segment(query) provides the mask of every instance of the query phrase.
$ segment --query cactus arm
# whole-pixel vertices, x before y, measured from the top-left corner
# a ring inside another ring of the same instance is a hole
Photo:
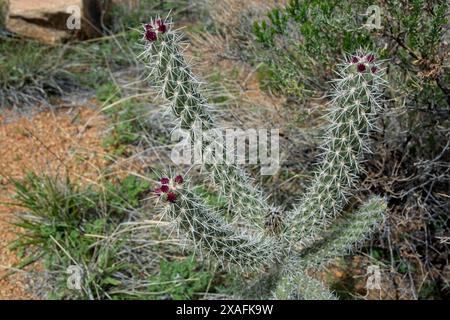
[[[167,201],[167,195],[161,194],[161,200],[167,202],[160,207],[163,215],[167,215],[169,219],[176,222],[178,228],[186,234],[189,239],[193,241],[193,248],[198,254],[217,261],[221,266],[226,267],[237,266],[243,270],[249,271],[260,270],[278,260],[282,250],[275,249],[280,245],[273,237],[266,236],[259,232],[253,232],[246,230],[237,228],[233,225],[225,221],[218,213],[216,209],[213,209],[203,202],[203,200],[187,183],[182,186],[177,186],[173,194],[176,196],[169,201]]]
[[[330,222],[339,214],[347,203],[359,175],[363,170],[361,166],[363,152],[371,152],[368,148],[369,132],[375,128],[375,123],[381,107],[380,96],[380,91],[385,82],[383,78],[384,71],[380,67],[380,62],[375,62],[373,54],[361,51],[354,56],[347,58],[339,67],[338,77],[334,84],[334,90],[331,102],[331,109],[327,117],[330,123],[323,138],[321,161],[318,165],[311,183],[306,193],[300,200],[289,216],[287,227],[288,236],[294,244],[299,243],[304,246],[308,246],[319,237],[320,233],[329,226]]]
[[[346,255],[356,248],[371,235],[376,231],[383,222],[385,217],[386,205],[385,201],[381,198],[376,196],[371,198],[355,213],[344,217],[341,223],[334,224],[327,232],[322,241],[305,250],[300,256],[298,260],[303,269],[320,269],[331,263],[337,259]]]
[[[169,102],[170,110],[177,120],[177,128],[190,130],[192,138],[196,133],[195,129],[207,130],[214,127],[214,121],[211,115],[211,108],[207,101],[202,94],[201,83],[194,75],[189,63],[185,58],[183,43],[183,35],[178,31],[172,29],[169,22],[161,22],[166,28],[165,32],[155,32],[155,38],[147,36],[148,28],[144,36],[146,40],[145,50],[142,55],[150,71],[149,77],[156,82],[156,90]],[[241,168],[236,165],[219,163],[205,166],[210,175],[210,181],[217,187],[220,194],[228,203],[229,211],[239,217],[245,218],[255,226],[262,228],[264,224],[264,217],[269,207],[261,192]],[[158,26],[158,20],[146,26]]]
[[[277,300],[337,300],[337,297],[325,287],[323,283],[313,278],[300,269],[294,271],[290,271],[279,281],[278,285],[273,294],[273,298]]]
[[[353,216],[343,218],[343,222],[332,227],[323,241],[319,242],[296,257],[292,256],[290,262],[286,268],[285,275],[279,282],[274,294],[277,299],[299,299],[323,300],[335,299],[334,295],[327,290],[319,281],[312,278],[306,274],[307,270],[317,271],[339,258],[349,253],[376,231],[383,221],[386,208],[386,204],[384,200],[379,197],[371,197]],[[295,271],[289,270],[295,267]]]

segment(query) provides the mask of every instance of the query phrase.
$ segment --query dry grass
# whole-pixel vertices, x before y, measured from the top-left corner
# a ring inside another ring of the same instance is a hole
[[[9,178],[22,179],[27,172],[45,172],[53,174],[59,171],[67,171],[73,173],[79,181],[92,182],[97,180],[100,168],[105,166],[104,151],[101,146],[102,132],[105,126],[105,119],[97,116],[94,109],[86,107],[78,108],[65,108],[55,111],[48,110],[29,117],[19,117],[15,114],[10,113],[6,115],[0,116],[0,149],[2,150],[0,158],[0,202],[10,202],[13,189],[9,182]],[[8,245],[17,238],[18,229],[10,224],[14,216],[20,209],[15,207],[0,205],[0,232],[1,236],[0,245],[0,299],[29,299],[34,298],[28,287],[32,278],[28,277],[26,272],[20,271],[11,277],[2,278],[11,271],[17,271],[14,267],[21,261],[17,256],[17,252],[10,251]]]
[[[231,57],[233,59],[240,59],[245,60],[251,55],[255,53],[254,38],[252,30],[254,21],[258,21],[263,18],[268,11],[274,7],[286,5],[287,0],[250,0],[246,1],[232,0],[215,1],[213,0],[202,0],[204,9],[214,28],[219,31],[223,38],[222,41],[225,46],[225,50],[221,51],[221,54]]]

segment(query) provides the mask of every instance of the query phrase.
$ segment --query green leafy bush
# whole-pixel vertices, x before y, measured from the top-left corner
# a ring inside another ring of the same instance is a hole
[[[390,94],[398,106],[404,103],[420,109],[425,105],[431,109],[450,109],[450,80],[448,74],[449,67],[446,49],[442,41],[447,21],[446,15],[449,4],[438,0],[427,1],[421,0],[390,0],[377,3],[381,11],[381,29],[369,29],[364,26],[367,21],[366,11],[374,2],[363,0],[352,1],[344,0],[290,0],[286,7],[274,9],[267,14],[267,20],[254,23],[254,34],[264,48],[261,52],[270,68],[269,86],[285,93],[300,96],[325,90],[327,81],[332,80],[334,67],[343,52],[352,52],[361,46],[376,51],[383,58],[390,59],[391,63],[387,71],[391,89]]]

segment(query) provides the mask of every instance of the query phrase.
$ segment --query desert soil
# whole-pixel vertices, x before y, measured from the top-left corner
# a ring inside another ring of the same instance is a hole
[[[96,179],[99,170],[105,163],[104,151],[101,145],[101,135],[105,125],[105,120],[96,109],[94,102],[88,106],[83,106],[59,109],[55,111],[49,110],[38,113],[33,116],[20,116],[3,113],[0,117],[0,277],[0,299],[37,299],[29,292],[29,281],[25,271],[19,271],[7,277],[19,261],[16,252],[9,250],[9,244],[15,240],[20,231],[15,227],[11,225],[15,213],[22,209],[1,204],[3,202],[11,202],[12,190],[9,178],[22,179],[27,172],[61,174],[68,172],[83,181],[92,181]]]

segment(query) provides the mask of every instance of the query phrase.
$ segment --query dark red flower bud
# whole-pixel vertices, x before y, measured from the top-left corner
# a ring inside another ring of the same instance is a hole
[[[374,66],[371,68],[371,72],[374,73],[376,73],[378,69],[376,69],[378,68]]]
[[[165,33],[167,31],[167,27],[161,20],[157,20],[156,22],[158,26],[158,31],[162,33]]]
[[[366,66],[363,64],[358,64],[357,67],[358,72],[362,73],[363,72],[366,70]]]
[[[169,178],[165,177],[163,178],[161,178],[160,181],[161,184],[165,185],[169,184],[170,180]]]
[[[180,175],[179,175],[175,177],[174,181],[179,184],[182,184],[184,181],[183,177]]]
[[[172,202],[170,203],[174,203],[176,201],[177,197],[175,193],[171,192],[170,191],[167,195],[167,201]]]
[[[145,34],[145,37],[148,41],[153,42],[157,40],[157,37],[156,32],[155,32],[150,29],[151,30],[147,30]]]
[[[167,185],[162,185],[160,188],[160,190],[164,193],[165,193],[169,192],[169,186]]]
[[[370,61],[370,63],[374,61],[375,60],[375,56],[373,54],[369,54],[366,58],[369,63]]]
[[[351,62],[354,63],[358,63],[359,62],[359,58],[355,56],[354,55],[351,59]]]
[[[146,31],[153,30],[154,27],[150,24],[145,24],[144,27]]]

